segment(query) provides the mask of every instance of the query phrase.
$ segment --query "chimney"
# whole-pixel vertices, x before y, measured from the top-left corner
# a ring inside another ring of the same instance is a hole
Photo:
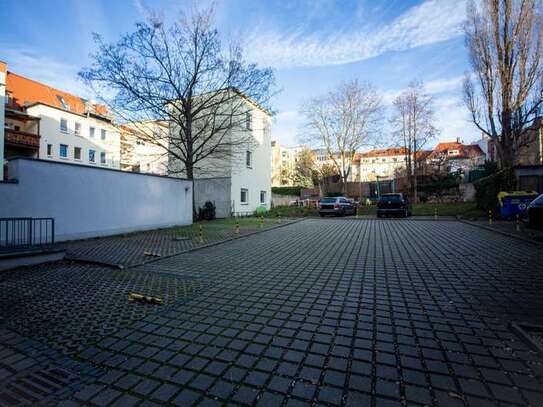
[[[6,87],[7,65],[4,61],[0,61],[0,181],[4,179],[4,139],[5,117],[5,107]]]

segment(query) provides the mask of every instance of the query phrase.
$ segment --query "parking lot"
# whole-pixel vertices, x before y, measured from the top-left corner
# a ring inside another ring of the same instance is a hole
[[[178,405],[348,406],[429,405],[434,406],[543,405],[543,358],[511,328],[510,323],[543,324],[543,247],[455,221],[339,219],[309,219],[221,244],[181,254],[123,270],[74,262],[65,262],[0,274],[0,404],[127,405],[173,404]],[[166,302],[160,306],[127,302],[128,292],[138,292],[163,298]]]

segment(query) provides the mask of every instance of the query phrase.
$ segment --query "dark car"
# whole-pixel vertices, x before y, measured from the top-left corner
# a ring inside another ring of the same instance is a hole
[[[385,194],[381,195],[377,203],[377,217],[390,216],[399,216],[406,217],[411,216],[411,205],[408,198],[404,195],[400,193],[392,193],[390,194]]]
[[[356,212],[356,206],[350,201],[344,197],[329,197],[320,199],[319,204],[319,215],[322,217],[326,215],[333,215],[337,216],[354,215]]]
[[[543,229],[543,194],[541,194],[529,204],[526,210],[526,218],[525,220],[527,227],[537,229]]]

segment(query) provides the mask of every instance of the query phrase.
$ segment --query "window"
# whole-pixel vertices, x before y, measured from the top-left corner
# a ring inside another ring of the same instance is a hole
[[[100,152],[100,160],[101,164],[106,164],[106,153],[104,152]]]
[[[252,130],[252,115],[250,111],[248,112],[246,112],[246,129],[248,130]]]
[[[260,203],[262,204],[266,204],[266,191],[261,191],[260,194]]]
[[[81,147],[74,147],[74,159],[77,160],[81,160]]]
[[[104,140],[106,139],[106,131],[105,129],[101,129],[101,139]]]
[[[57,95],[57,99],[65,110],[70,110],[70,108],[69,104],[67,104],[63,97],[59,95]]]
[[[68,132],[68,127],[67,120],[62,118],[60,120],[60,131],[66,133]]]
[[[50,157],[52,156],[52,148],[53,148],[52,144],[47,144],[47,156]]]
[[[246,166],[249,168],[253,167],[252,166],[252,152],[250,151],[246,151]]]
[[[75,122],[74,131],[74,133],[76,136],[80,136],[81,134],[81,123]]]
[[[89,162],[94,163],[96,159],[95,154],[96,153],[95,150],[90,149],[89,152]]]
[[[241,191],[240,200],[241,204],[247,205],[248,203],[248,189],[246,189],[242,188]]]
[[[94,138],[95,136],[95,129],[94,127],[90,127],[89,130],[89,136],[90,138]]]
[[[67,158],[68,152],[68,145],[64,144],[60,144],[59,153],[60,157],[65,158]]]

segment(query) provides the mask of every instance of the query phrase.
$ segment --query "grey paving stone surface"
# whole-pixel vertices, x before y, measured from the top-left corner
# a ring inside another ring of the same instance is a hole
[[[134,266],[153,261],[160,257],[170,256],[210,244],[221,242],[248,235],[263,230],[267,230],[293,222],[298,220],[288,219],[265,219],[262,224],[241,224],[238,234],[235,230],[234,225],[209,225],[203,224],[203,238],[201,242],[198,227],[167,228],[98,238],[80,240],[63,243],[59,243],[59,247],[66,249],[66,255],[67,259],[101,263],[105,265],[113,265],[125,267]],[[145,252],[153,253],[150,257]]]
[[[188,405],[343,406],[430,405],[434,406],[541,405],[543,394],[543,360],[509,329],[510,321],[543,322],[543,252],[536,246],[461,223],[400,220],[312,219],[253,236],[136,267],[128,272],[152,279],[156,275],[211,282],[190,295],[174,297],[168,305],[134,318],[74,355],[79,362],[103,372],[99,377],[85,375],[84,385],[58,396],[57,400],[84,405]],[[0,368],[7,368],[22,361],[9,353]],[[96,279],[105,278],[99,268],[87,266],[97,270]],[[70,298],[76,295],[66,288],[65,296]],[[8,280],[27,277],[9,276]]]

